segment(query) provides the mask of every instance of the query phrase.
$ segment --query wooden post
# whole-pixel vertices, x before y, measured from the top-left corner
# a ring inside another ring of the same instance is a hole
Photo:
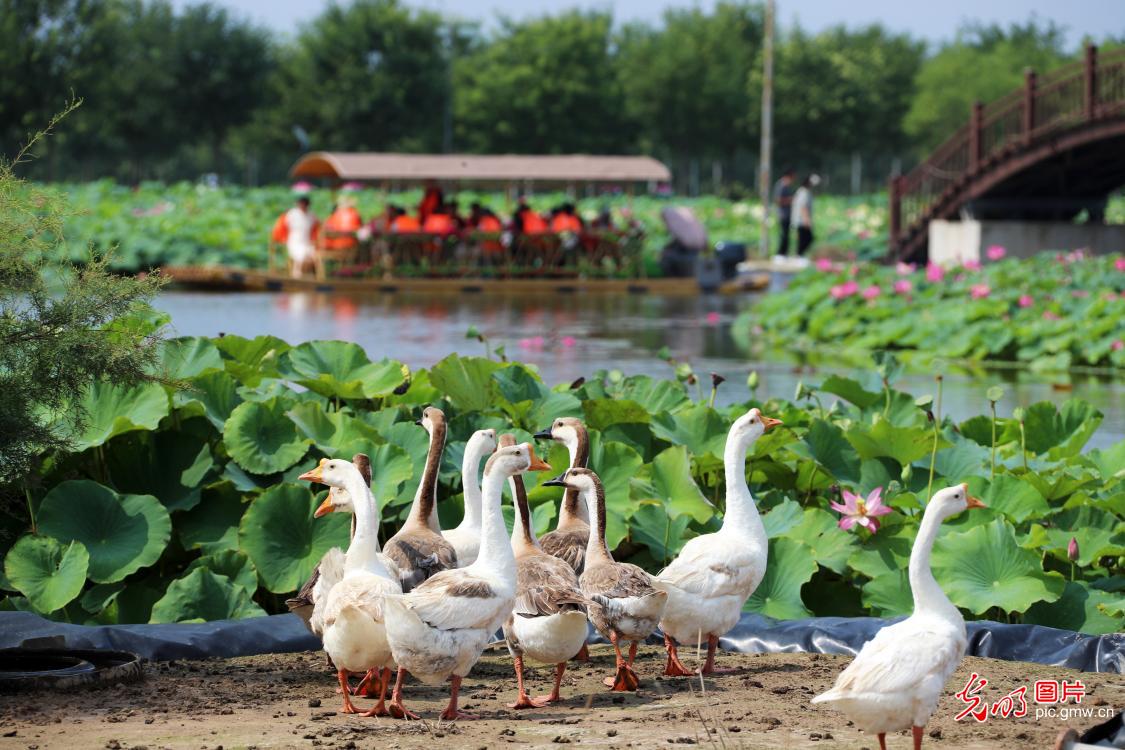
[[[1084,113],[1087,120],[1094,120],[1097,104],[1097,79],[1096,75],[1097,61],[1097,45],[1090,44],[1085,47],[1084,72]]]
[[[972,105],[969,134],[969,156],[968,173],[974,173],[978,170],[982,157],[982,148],[983,102],[977,101]]]
[[[888,187],[889,197],[889,255],[893,257],[897,256],[899,248],[898,249],[899,236],[901,232],[901,200],[902,176],[896,174],[891,176]]]
[[[1023,107],[1022,130],[1023,142],[1025,146],[1030,144],[1035,126],[1035,103],[1037,83],[1037,73],[1030,68],[1025,71],[1025,82]]]

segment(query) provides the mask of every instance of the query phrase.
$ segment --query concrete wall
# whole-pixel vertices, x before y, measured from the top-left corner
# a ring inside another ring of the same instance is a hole
[[[956,221],[934,220],[929,224],[929,255],[931,262],[946,266],[960,265],[966,261],[987,262],[986,251],[990,246],[997,245],[1005,248],[1007,257],[1028,257],[1044,251],[1069,251],[1082,248],[1098,254],[1125,252],[1125,225],[1077,224],[1061,222],[986,221],[970,220]]]

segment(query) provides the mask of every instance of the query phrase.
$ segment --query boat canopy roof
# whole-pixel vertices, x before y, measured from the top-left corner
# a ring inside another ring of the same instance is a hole
[[[538,183],[605,183],[669,182],[672,177],[668,168],[658,160],[645,156],[421,154],[390,153],[312,152],[301,157],[289,171],[292,178],[333,178],[342,180],[407,182],[446,181],[519,184]]]

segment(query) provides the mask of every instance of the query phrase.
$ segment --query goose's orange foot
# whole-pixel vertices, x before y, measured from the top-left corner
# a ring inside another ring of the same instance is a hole
[[[469,720],[479,720],[481,717],[477,715],[465,713],[465,712],[455,709],[451,710],[448,708],[440,714],[439,719],[446,721]]]
[[[717,675],[723,675],[739,673],[743,669],[735,667],[717,667],[713,665],[709,668],[704,668],[701,672],[704,676]]]
[[[618,668],[615,676],[611,678],[607,677],[602,683],[616,692],[629,692],[636,691],[639,686],[639,679],[636,673],[627,665],[622,664]]]
[[[538,708],[548,705],[550,701],[547,696],[532,698],[525,694],[521,694],[514,703],[507,704],[509,708],[515,709]]]
[[[400,702],[392,702],[387,709],[388,713],[392,718],[410,720],[419,720],[421,717],[417,714],[407,709],[400,700]]]

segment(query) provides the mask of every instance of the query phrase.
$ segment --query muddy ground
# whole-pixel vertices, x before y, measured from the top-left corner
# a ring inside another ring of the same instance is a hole
[[[196,750],[223,748],[513,748],[580,744],[608,748],[647,748],[692,745],[719,748],[815,748],[819,750],[877,748],[877,740],[852,728],[841,714],[809,703],[810,697],[828,688],[849,657],[801,654],[723,654],[720,664],[739,667],[739,673],[704,680],[658,677],[664,660],[661,648],[643,647],[637,662],[643,685],[637,694],[612,694],[599,684],[614,663],[608,647],[593,647],[591,663],[567,670],[561,705],[517,712],[504,707],[516,695],[511,663],[506,651],[490,650],[464,682],[462,709],[480,714],[481,721],[441,722],[435,720],[448,697],[445,687],[407,686],[406,704],[424,717],[418,723],[343,715],[322,653],[271,655],[225,660],[149,664],[145,681],[94,692],[0,696],[0,748],[189,748]],[[992,702],[1023,684],[1031,690],[1035,679],[1082,679],[1087,695],[1081,705],[1101,712],[1125,706],[1125,679],[1121,675],[1083,673],[1025,663],[967,658],[950,682],[928,730],[925,748],[1050,748],[1060,730],[1072,725],[1080,730],[1103,720],[1034,718],[1034,703],[1027,718],[992,718],[983,724],[952,720],[964,705],[954,697],[974,670],[990,680],[981,695]],[[550,669],[529,670],[529,692],[542,695],[550,689]],[[910,747],[910,737],[905,732],[887,739],[890,749]]]

